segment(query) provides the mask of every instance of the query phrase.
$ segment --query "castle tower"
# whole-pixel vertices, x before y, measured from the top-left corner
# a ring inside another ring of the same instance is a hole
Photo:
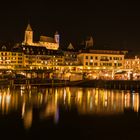
[[[58,45],[59,47],[60,40],[60,36],[56,30],[56,32],[54,36],[55,41]]]
[[[85,42],[85,44],[86,48],[93,47],[94,43],[93,38],[91,35],[90,38],[89,36]]]
[[[25,32],[24,43],[27,45],[32,45],[33,41],[33,32],[31,27],[30,24],[28,24],[26,29]]]

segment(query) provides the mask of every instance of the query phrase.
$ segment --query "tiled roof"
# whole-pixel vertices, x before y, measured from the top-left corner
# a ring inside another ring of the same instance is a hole
[[[63,55],[61,54],[63,53],[58,50],[50,50],[45,47],[41,47],[33,46],[22,45],[21,47],[23,52],[26,54],[33,55]]]
[[[8,51],[13,51],[13,48],[16,48],[17,44],[18,43],[5,42],[0,42],[0,51],[5,51],[10,52]]]
[[[44,36],[40,36],[40,40],[41,42],[45,42],[56,43],[54,39],[55,38]]]

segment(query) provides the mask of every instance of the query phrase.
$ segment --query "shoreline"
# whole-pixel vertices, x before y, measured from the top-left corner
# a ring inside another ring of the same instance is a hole
[[[129,90],[140,90],[140,80],[87,80],[71,81],[67,80],[49,79],[1,79],[0,82],[0,86],[5,86],[15,87],[23,85],[28,86],[38,86],[55,87],[63,87],[67,86],[72,87],[88,87],[101,88],[112,89]]]

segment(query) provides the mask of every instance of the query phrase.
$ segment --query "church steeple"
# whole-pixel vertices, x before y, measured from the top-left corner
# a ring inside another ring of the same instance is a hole
[[[28,24],[26,30],[27,31],[32,31],[32,29],[30,25],[31,24]]]
[[[67,48],[69,50],[74,50],[74,48],[71,42]]]
[[[32,45],[33,43],[33,31],[30,25],[31,24],[28,24],[26,29],[25,32],[24,44],[28,45]]]

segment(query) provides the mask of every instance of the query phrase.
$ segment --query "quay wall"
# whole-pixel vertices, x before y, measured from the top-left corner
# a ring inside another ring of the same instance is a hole
[[[140,90],[140,80],[82,80],[84,81],[80,81],[74,84],[73,83],[73,87],[75,84],[75,86],[90,87],[102,88],[113,89],[128,90]]]
[[[130,90],[140,90],[140,80],[81,80],[77,81],[61,80],[44,79],[19,79],[21,80],[13,79],[15,80],[11,79],[13,80],[0,80],[0,86],[8,85],[9,86],[17,86],[24,85],[41,86],[55,86],[53,87],[62,86],[70,86],[87,87],[93,87],[100,88],[113,89]]]

